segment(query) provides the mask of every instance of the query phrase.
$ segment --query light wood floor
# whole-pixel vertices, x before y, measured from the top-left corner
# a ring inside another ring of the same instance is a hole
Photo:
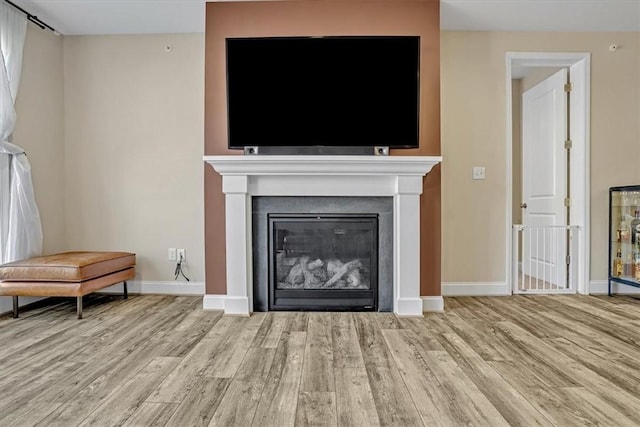
[[[397,318],[390,314],[368,313],[259,313],[249,318],[223,317],[220,313],[201,310],[201,297],[132,296],[127,302],[110,296],[87,296],[84,321],[75,319],[75,305],[72,299],[24,312],[19,320],[0,316],[0,426],[73,426],[77,425],[176,426],[204,425],[243,426],[337,425],[344,426],[405,426],[598,425],[611,426],[640,425],[640,301],[623,297],[553,296],[525,296],[445,299],[446,314],[428,314],[423,318]]]

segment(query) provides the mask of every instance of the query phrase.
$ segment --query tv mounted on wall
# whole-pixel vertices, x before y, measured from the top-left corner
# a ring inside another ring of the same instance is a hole
[[[413,148],[418,146],[419,118],[419,89],[420,39],[416,36],[346,36],[342,37],[296,37],[228,38],[226,44],[228,134],[229,149],[241,149],[249,146],[266,147],[362,147],[385,146],[396,148]]]

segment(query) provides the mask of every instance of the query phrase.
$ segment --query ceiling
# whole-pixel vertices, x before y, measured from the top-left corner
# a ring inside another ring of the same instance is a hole
[[[640,31],[640,0],[441,0],[441,30],[486,31]],[[65,35],[171,33],[204,32],[204,0],[11,0]]]

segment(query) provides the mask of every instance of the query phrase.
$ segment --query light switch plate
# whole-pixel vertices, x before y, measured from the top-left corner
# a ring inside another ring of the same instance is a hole
[[[485,167],[473,167],[472,174],[473,181],[474,180],[484,180],[485,178]]]

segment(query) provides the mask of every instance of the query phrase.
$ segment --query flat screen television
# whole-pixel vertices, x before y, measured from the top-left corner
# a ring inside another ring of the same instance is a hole
[[[351,146],[361,147],[386,146],[394,148],[412,148],[418,146],[419,122],[419,101],[420,39],[416,36],[335,36],[329,37],[226,38],[227,105],[228,121],[228,144],[230,149],[239,149],[250,146],[264,147]]]

